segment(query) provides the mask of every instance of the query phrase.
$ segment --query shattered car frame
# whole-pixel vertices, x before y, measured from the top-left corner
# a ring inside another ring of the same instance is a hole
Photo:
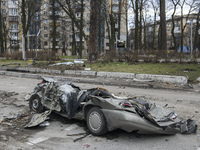
[[[166,108],[152,104],[145,100],[130,98],[126,98],[118,97],[113,94],[102,88],[95,88],[84,90],[70,82],[58,82],[50,78],[42,77],[43,81],[36,86],[29,100],[29,106],[31,110],[37,113],[42,113],[41,117],[36,117],[30,121],[30,123],[25,127],[31,127],[36,125],[40,123],[45,120],[45,116],[47,116],[53,111],[61,115],[70,119],[74,119],[85,120],[88,128],[91,133],[95,135],[102,135],[109,131],[112,131],[116,129],[122,129],[128,132],[136,131],[137,133],[150,134],[165,134],[188,133],[192,133],[196,132],[197,128],[195,121],[190,119],[184,120],[180,120],[175,112]]]

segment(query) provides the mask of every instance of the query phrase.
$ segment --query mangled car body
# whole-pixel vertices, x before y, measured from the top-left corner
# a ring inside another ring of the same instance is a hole
[[[179,132],[184,133],[192,133],[196,131],[198,125],[195,125],[195,121],[189,119],[185,120],[180,120],[175,112],[166,108],[152,104],[144,100],[137,99],[131,98],[126,98],[118,97],[112,94],[105,89],[101,88],[95,88],[84,90],[80,88],[69,82],[58,82],[50,78],[42,77],[43,81],[36,86],[29,100],[29,106],[31,110],[37,113],[43,113],[43,116],[46,116],[53,111],[61,115],[70,119],[76,119],[85,120],[88,128],[91,133],[95,135],[103,135],[108,131],[112,131],[116,129],[122,129],[128,132],[136,131],[137,133],[150,134],[175,134]],[[34,126],[30,124],[26,127]]]

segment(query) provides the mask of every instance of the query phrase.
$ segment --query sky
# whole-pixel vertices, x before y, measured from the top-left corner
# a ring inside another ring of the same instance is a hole
[[[171,3],[168,1],[170,0],[166,1],[166,19],[170,19],[173,12],[173,7],[172,3]],[[132,28],[134,25],[133,21],[134,19],[134,15],[132,9],[129,9],[129,28]],[[151,14],[148,17],[148,22],[154,21],[153,20],[154,15],[153,17],[154,12],[152,6],[149,6],[148,11],[146,11],[146,14]],[[183,14],[188,14],[190,7],[186,4],[184,5]],[[181,10],[179,6],[176,11],[176,15],[181,15]],[[159,18],[159,14],[158,13],[157,16],[157,20],[161,19]],[[186,2],[192,1],[190,0],[186,0]],[[159,9],[158,12],[159,13]]]

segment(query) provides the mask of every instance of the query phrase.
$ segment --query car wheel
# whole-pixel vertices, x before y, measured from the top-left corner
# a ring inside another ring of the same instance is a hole
[[[94,135],[101,135],[105,134],[108,130],[107,129],[106,121],[104,116],[101,110],[99,110],[101,109],[97,107],[93,107],[88,111],[87,116],[87,126],[90,132]]]
[[[39,113],[44,111],[44,106],[42,105],[40,97],[38,95],[34,95],[30,97],[32,98],[29,99],[29,108],[34,112],[35,112]]]

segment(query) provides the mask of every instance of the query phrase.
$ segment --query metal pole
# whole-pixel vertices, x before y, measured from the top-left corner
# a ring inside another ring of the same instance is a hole
[[[118,55],[117,42],[118,39],[117,38],[118,32],[115,32],[116,42],[116,54]]]
[[[192,32],[193,28],[192,30],[193,24],[193,20],[191,20],[191,59],[193,59],[193,41],[192,37],[193,39],[192,34]]]
[[[26,59],[25,56],[25,43],[24,34],[22,34],[22,59],[25,60]]]

